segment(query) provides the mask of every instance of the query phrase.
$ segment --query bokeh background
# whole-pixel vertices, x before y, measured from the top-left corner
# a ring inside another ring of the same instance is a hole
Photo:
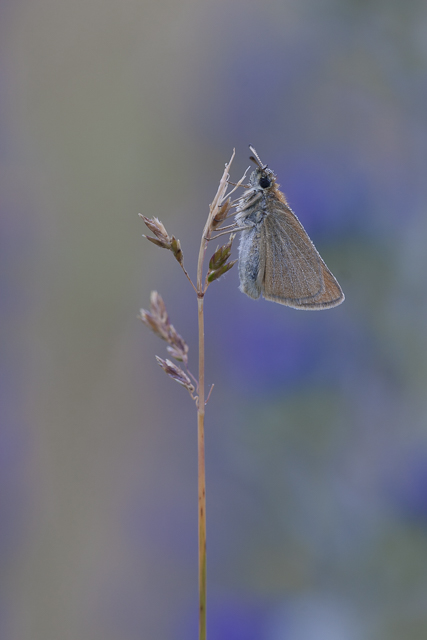
[[[193,276],[201,231],[225,163],[236,147],[232,178],[238,179],[248,164],[249,142],[275,171],[290,202],[345,291],[347,301],[335,310],[307,314],[240,294],[236,268],[210,288],[206,301],[207,381],[216,383],[207,411],[208,638],[214,640],[423,640],[427,637],[427,5],[420,0],[265,0],[261,2],[237,0],[3,0],[0,5],[1,334],[0,525],[0,637],[5,640],[188,640],[197,638],[197,478],[195,409],[186,392],[163,374],[153,356],[165,356],[165,346],[137,320],[139,307],[147,308],[152,288],[162,293],[174,325],[190,344],[190,364],[197,369],[197,300],[171,255],[141,239],[144,228],[136,213],[159,217],[182,242],[187,267]]]

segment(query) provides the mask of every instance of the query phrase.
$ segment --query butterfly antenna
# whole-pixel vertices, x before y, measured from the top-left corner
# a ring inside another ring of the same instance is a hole
[[[256,151],[252,145],[249,145],[249,148],[253,155],[248,158],[253,162],[262,170],[266,169],[268,165],[263,165]]]

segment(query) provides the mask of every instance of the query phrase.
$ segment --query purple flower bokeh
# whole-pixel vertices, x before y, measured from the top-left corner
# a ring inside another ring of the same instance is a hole
[[[392,504],[395,510],[403,520],[426,527],[427,525],[427,448],[424,444],[417,451],[405,456],[400,465],[400,469],[389,483],[388,493]]]
[[[220,594],[211,591],[209,595],[209,609],[207,625],[207,635],[212,640],[268,640],[268,621],[274,603],[266,601],[261,598],[246,596],[242,593],[236,594]],[[187,613],[187,620],[184,619],[183,625],[184,633],[178,632],[175,640],[180,640],[197,637],[198,621],[194,614],[194,608],[191,604],[191,613]]]

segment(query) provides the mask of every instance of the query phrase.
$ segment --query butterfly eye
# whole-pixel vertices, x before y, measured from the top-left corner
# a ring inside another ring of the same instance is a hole
[[[271,182],[270,182],[269,178],[265,177],[262,177],[259,182],[259,185],[264,189],[270,186]]]

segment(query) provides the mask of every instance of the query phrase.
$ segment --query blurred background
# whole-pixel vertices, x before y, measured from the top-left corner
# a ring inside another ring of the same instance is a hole
[[[166,356],[165,346],[136,319],[140,307],[148,308],[151,289],[161,292],[174,325],[190,344],[190,368],[197,370],[197,304],[192,290],[171,255],[140,238],[146,230],[137,213],[158,217],[181,240],[188,269],[193,277],[201,232],[224,165],[236,147],[232,178],[238,180],[249,163],[249,143],[278,175],[283,191],[346,294],[345,304],[330,311],[306,314],[262,300],[256,302],[239,293],[237,268],[210,287],[206,301],[207,383],[216,382],[207,410],[208,638],[214,640],[423,640],[427,637],[427,252],[427,5],[419,0],[273,0],[255,1],[192,0],[3,0],[0,5],[0,183],[1,187],[0,320],[2,329],[0,463],[0,637],[5,640],[188,640],[197,638],[197,476],[195,407],[185,391],[163,374],[153,355]]]

